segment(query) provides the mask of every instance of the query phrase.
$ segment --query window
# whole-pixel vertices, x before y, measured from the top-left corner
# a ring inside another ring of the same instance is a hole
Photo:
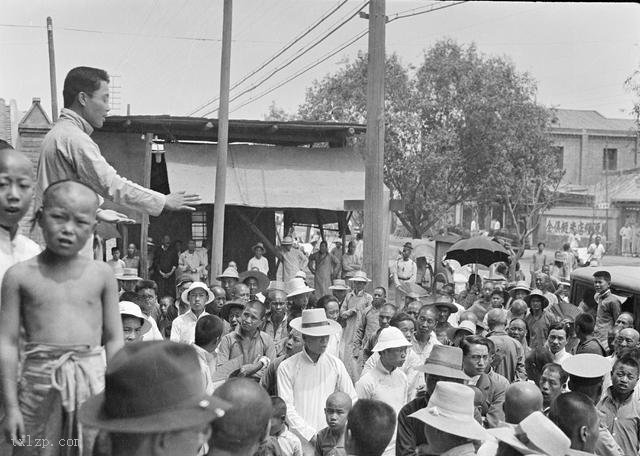
[[[564,147],[562,146],[552,146],[552,151],[555,157],[555,160],[556,168],[562,170],[563,168],[563,163]]]
[[[617,170],[617,149],[611,148],[605,148],[603,152],[603,171],[613,171]]]
[[[207,213],[203,210],[197,210],[192,213],[191,229],[193,241],[194,240],[197,246],[203,246],[205,241],[207,237]]]

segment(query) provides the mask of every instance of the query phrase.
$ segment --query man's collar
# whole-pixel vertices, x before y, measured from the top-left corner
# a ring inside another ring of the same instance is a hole
[[[309,355],[305,347],[304,346],[301,352],[306,359],[313,364],[315,364],[320,361],[325,354],[325,353],[320,354],[320,355],[317,362],[314,362],[312,358]]]
[[[196,316],[194,312],[190,309],[182,315],[187,315],[196,321],[203,316],[208,315],[209,315],[205,310],[198,316]]]
[[[235,330],[236,336],[241,338],[242,339],[254,339],[258,337],[260,332],[260,328],[257,328],[253,335],[250,337],[248,337],[243,334],[242,333],[241,326],[239,323]]]
[[[62,108],[60,118],[67,118],[72,121],[89,136],[93,133],[94,129],[83,117],[76,112],[72,110],[67,108]]]

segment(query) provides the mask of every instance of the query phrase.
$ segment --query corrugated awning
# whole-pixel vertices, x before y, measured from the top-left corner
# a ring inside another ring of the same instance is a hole
[[[254,145],[229,145],[226,193],[226,205],[232,205],[281,209],[296,208],[344,211],[344,200],[364,200],[364,161],[358,150],[351,148],[323,148],[277,147]],[[183,190],[201,195],[203,204],[214,204],[217,144],[194,144],[166,143],[165,154],[169,184],[172,192]]]

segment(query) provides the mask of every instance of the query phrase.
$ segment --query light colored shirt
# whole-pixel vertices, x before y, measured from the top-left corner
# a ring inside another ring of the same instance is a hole
[[[341,326],[338,331],[330,336],[328,344],[326,349],[326,353],[338,357],[339,355],[339,350],[343,332],[343,328]]]
[[[155,319],[150,316],[144,316],[149,321],[151,325],[151,329],[145,333],[142,337],[142,341],[161,341],[165,339],[160,332],[157,325]]]
[[[280,251],[283,257],[283,260],[280,265],[277,272],[277,277],[286,282],[295,277],[298,272],[306,267],[308,260],[304,253],[298,249],[292,247],[288,252],[284,250]]]
[[[267,258],[263,256],[259,259],[254,256],[250,259],[248,263],[247,270],[249,271],[253,270],[257,268],[258,270],[268,276],[269,270],[269,264]]]
[[[416,371],[415,368],[425,363],[418,354],[414,351],[413,347],[409,347],[403,365],[400,369],[404,372],[407,377],[408,387],[408,394],[409,400],[413,400],[416,396],[418,389],[425,388],[424,375],[420,372]],[[375,368],[380,359],[379,352],[374,352],[366,361],[362,371],[361,378],[369,371]]]
[[[405,260],[402,258],[396,260],[395,265],[393,277],[394,278],[394,282],[398,287],[401,283],[405,283],[409,282],[413,283],[416,281],[417,271],[417,266],[415,262],[409,258],[410,259]]]
[[[397,415],[401,409],[408,401],[408,382],[407,377],[401,369],[397,368],[390,372],[385,368],[379,359],[374,369],[370,370],[365,374],[356,382],[355,387],[359,399],[373,399],[381,401],[391,406]],[[385,456],[391,456],[395,455],[395,430],[392,437],[383,454]]]
[[[616,442],[622,448],[624,455],[637,455],[640,449],[640,404],[635,400],[632,393],[625,402],[620,402],[614,398],[610,387],[607,392],[596,408],[603,413],[602,419],[603,423],[610,432]]]
[[[253,336],[249,337],[242,334],[240,324],[236,330],[224,336],[221,341],[218,347],[218,364],[221,365],[235,358],[241,357],[243,365],[257,363],[262,357],[266,356],[271,361],[276,360],[276,352],[274,342],[270,335],[260,330],[256,330]],[[266,365],[251,377],[257,378],[261,378],[264,373]]]
[[[201,281],[202,278],[206,278],[206,258],[203,258],[201,254],[197,251],[191,253],[187,250],[179,254],[179,268],[182,274],[181,278],[188,278],[194,281]],[[193,269],[197,272],[192,272]]]
[[[413,349],[415,353],[419,356],[422,364],[424,364],[427,358],[429,357],[434,345],[442,345],[437,339],[436,332],[432,331],[428,342],[422,347],[421,347],[420,343],[416,340],[413,341]]]
[[[282,431],[276,435],[277,441],[282,451],[282,456],[303,456],[302,444],[297,436],[291,432],[285,424]]]
[[[303,348],[302,351],[283,361],[278,368],[277,377],[278,391],[281,398],[285,401],[287,408],[287,418],[291,429],[301,434],[305,439],[310,440],[320,430],[327,426],[324,409],[327,397],[337,391],[342,391],[351,397],[354,403],[357,399],[357,395],[350,378],[344,365],[340,359],[326,353],[321,355],[315,364]]]
[[[622,311],[620,298],[612,293],[610,289],[603,292],[594,294],[594,299],[597,304],[595,323],[594,335],[602,344],[606,349],[608,346],[608,334],[613,328],[618,317]]]
[[[210,315],[205,311],[202,312],[198,318],[191,309],[185,313],[175,318],[172,323],[170,338],[171,341],[184,343],[193,344],[195,340],[195,328],[198,319],[205,315]]]
[[[107,261],[107,263],[112,269],[114,273],[115,274],[119,274],[123,273],[123,270],[126,266],[125,262],[121,259],[115,260],[112,259]]]
[[[603,244],[602,243],[597,245],[594,243],[589,246],[588,251],[591,255],[591,259],[594,260],[601,260],[605,253],[605,248]]]
[[[213,373],[216,371],[217,357],[216,353],[210,353],[197,345],[192,345],[196,351],[196,352],[202,373],[206,394],[210,395],[214,393]]]
[[[288,315],[285,314],[283,320],[276,326],[271,318],[267,317],[261,329],[269,335],[273,339],[275,346],[276,356],[280,356],[284,354],[284,350],[288,336]]]
[[[8,268],[17,263],[29,259],[37,255],[41,252],[41,247],[36,243],[23,235],[17,234],[11,240],[9,231],[0,226],[0,284]]]
[[[572,357],[573,356],[569,353],[563,348],[563,349],[553,355],[554,359],[554,362],[561,365],[564,360]]]
[[[355,272],[362,269],[362,264],[359,259],[355,254],[351,254],[345,253],[342,258],[342,273],[344,278],[353,277]]]
[[[43,140],[41,153],[38,165],[35,198],[35,207],[41,207],[43,191],[51,184],[59,180],[72,179],[79,181],[89,186],[99,195],[127,207],[155,216],[160,215],[166,202],[166,196],[160,193],[144,187],[120,176],[101,154],[98,146],[90,137],[94,128],[83,118],[72,110],[63,108],[59,118]]]

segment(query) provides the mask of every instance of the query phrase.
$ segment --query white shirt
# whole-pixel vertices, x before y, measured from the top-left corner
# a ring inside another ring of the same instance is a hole
[[[410,259],[405,260],[402,258],[398,258],[395,263],[394,274],[394,282],[398,285],[402,283],[409,282],[415,283],[416,280],[417,272],[417,267],[415,262],[409,258]]]
[[[434,345],[442,345],[437,339],[436,333],[432,331],[429,340],[425,346],[421,348],[417,340],[413,342],[413,349],[417,355],[421,358],[421,364],[424,364],[427,358],[429,357]]]
[[[407,377],[408,387],[408,401],[413,400],[417,394],[417,390],[426,387],[423,373],[416,371],[415,368],[425,363],[418,354],[414,351],[413,347],[409,347],[406,356],[405,361],[401,369]],[[365,363],[360,378],[362,378],[366,373],[375,368],[380,358],[379,352],[374,352]],[[432,348],[434,344],[430,346]]]
[[[305,439],[310,440],[319,431],[326,427],[326,420],[324,412],[325,403],[328,396],[337,391],[341,391],[349,395],[354,403],[357,399],[357,395],[344,365],[339,358],[325,353],[320,356],[317,363],[313,362],[304,349],[302,351],[283,361],[278,368],[277,375],[277,381],[279,396],[285,401],[287,408],[287,418],[291,429],[300,433]]]
[[[192,310],[189,311],[175,318],[173,322],[170,336],[170,340],[176,342],[180,342],[189,344],[193,344],[195,340],[195,327],[198,319],[205,315],[209,314],[205,311],[202,312],[199,317],[196,317]]]
[[[30,239],[22,235],[18,234],[11,240],[9,230],[0,227],[0,283],[6,272],[10,267],[19,262],[24,261],[37,255],[41,252],[41,247],[36,243]]]
[[[269,270],[269,266],[267,258],[263,256],[259,259],[254,256],[250,259],[248,263],[247,270],[250,271],[256,268],[261,272],[268,276]]]
[[[597,245],[594,243],[589,246],[588,251],[588,252],[592,254],[592,259],[599,260],[602,258],[605,253],[605,248],[603,244],[601,243]]]
[[[563,349],[555,354],[553,354],[554,358],[554,362],[561,365],[564,360],[572,357],[573,356],[569,353],[563,348]]]
[[[142,341],[161,341],[165,339],[160,332],[154,319],[149,316],[144,316],[151,324],[151,329],[145,333],[142,337]]]
[[[453,326],[456,327],[459,325],[459,318],[460,316],[466,309],[462,306],[454,301],[453,300],[453,304],[457,307],[458,311],[454,313],[450,314],[450,315],[447,321]]]
[[[339,357],[339,352],[340,342],[342,338],[343,330],[341,326],[338,331],[330,336],[328,344],[325,352],[336,357]]]
[[[402,370],[397,368],[390,372],[383,366],[379,359],[374,369],[370,370],[357,381],[355,387],[359,399],[373,399],[381,401],[391,406],[397,415],[401,409],[408,401],[408,382],[407,377]],[[385,456],[395,456],[395,431],[390,441],[383,454]]]

